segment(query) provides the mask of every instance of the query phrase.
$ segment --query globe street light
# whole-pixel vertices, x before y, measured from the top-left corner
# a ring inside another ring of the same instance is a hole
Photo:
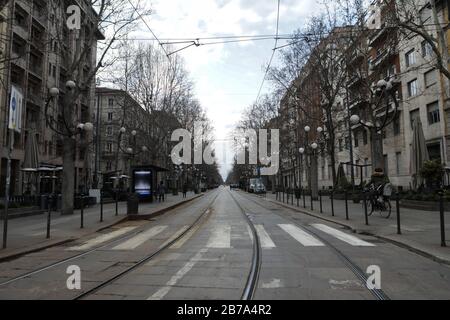
[[[325,130],[323,128],[319,126],[317,129],[317,131],[319,134],[323,132]]]
[[[360,123],[360,118],[359,116],[355,114],[356,115],[352,115],[350,118],[350,120],[351,124],[356,125]]]
[[[312,143],[311,146],[312,149],[315,150],[318,148],[318,144],[316,143]]]
[[[65,84],[67,89],[71,90],[75,89],[76,85],[76,83],[74,81],[70,80],[65,83],[67,84]]]
[[[57,97],[59,94],[59,89],[55,87],[54,87],[50,89],[49,92],[50,96],[53,98]]]
[[[310,126],[305,126],[304,129],[304,131],[308,133],[308,131],[309,133],[311,129]]]

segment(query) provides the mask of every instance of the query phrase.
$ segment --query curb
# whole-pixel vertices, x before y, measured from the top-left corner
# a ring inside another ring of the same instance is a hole
[[[174,209],[179,207],[192,201],[204,196],[204,194],[201,194],[186,200],[182,201],[170,206],[154,212],[150,214],[145,214],[131,215],[126,218],[131,221],[148,220],[154,218]]]
[[[269,201],[273,203],[294,211],[332,223],[339,225],[355,233],[359,234],[368,235],[380,239],[397,246],[410,251],[417,254],[434,261],[440,263],[447,265],[450,265],[450,259],[446,259],[442,258],[423,250],[400,241],[392,239],[392,238],[375,234],[367,230],[354,228],[354,227],[339,221],[336,221],[310,212],[304,209],[292,207],[284,204],[285,203],[280,203],[275,200],[265,198]]]
[[[180,202],[147,215],[126,216],[99,228],[78,238],[77,237],[73,237],[56,240],[49,240],[40,244],[21,249],[2,255],[0,253],[0,263],[6,262],[14,259],[18,258],[27,254],[38,252],[56,246],[62,245],[77,240],[82,237],[91,235],[113,227],[117,225],[127,221],[140,220],[147,220],[159,216],[180,206],[190,202],[203,196],[205,194],[201,194],[194,197],[184,201]]]
[[[40,244],[24,249],[17,249],[17,250],[7,254],[3,255],[0,256],[0,263],[6,262],[20,257],[24,255],[37,252],[56,246],[68,243],[76,240],[76,238],[68,238],[57,240],[50,240],[49,242]]]

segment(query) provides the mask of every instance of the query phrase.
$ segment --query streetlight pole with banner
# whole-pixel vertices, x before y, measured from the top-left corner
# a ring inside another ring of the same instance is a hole
[[[7,159],[6,180],[5,193],[5,203],[3,229],[3,248],[6,248],[7,244],[8,220],[8,214],[9,200],[11,184],[11,161],[12,153],[14,146],[14,136],[15,132],[21,133],[22,123],[23,95],[16,87],[12,85],[11,90],[8,113],[8,126],[7,128],[9,132],[8,146]]]

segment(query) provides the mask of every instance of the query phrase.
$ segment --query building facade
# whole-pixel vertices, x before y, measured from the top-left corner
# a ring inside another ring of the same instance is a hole
[[[89,48],[86,57],[80,61],[77,73],[80,77],[68,74],[62,53],[73,55],[75,44],[87,27],[92,29],[93,25],[84,25],[77,35],[67,29],[66,22],[66,8],[73,3],[68,2],[36,0],[10,0],[2,13],[3,17],[0,21],[0,29],[2,33],[2,42],[1,47],[3,60],[0,68],[2,83],[0,90],[1,105],[0,122],[1,162],[0,194],[4,196],[5,192],[6,168],[10,130],[7,129],[7,121],[9,114],[9,100],[11,88],[15,87],[23,96],[22,129],[20,133],[14,133],[14,144],[12,153],[11,194],[23,194],[24,190],[24,173],[21,171],[25,155],[25,146],[29,135],[35,134],[38,146],[40,166],[53,167],[62,167],[62,138],[49,127],[46,120],[45,107],[50,88],[59,88],[61,94],[56,100],[51,116],[57,119],[61,116],[62,108],[60,102],[65,93],[67,81],[81,79],[85,80],[85,88],[76,102],[76,118],[83,122],[91,121],[91,111],[94,105],[94,92],[95,88],[93,79],[82,78],[94,69],[96,61],[96,39],[93,46]],[[76,151],[75,174],[75,191],[86,190],[89,180],[89,168],[86,161],[86,150],[80,147]],[[88,3],[83,1],[78,3],[84,15],[92,17],[95,13]],[[41,185],[37,189],[45,192],[45,186]]]
[[[393,184],[404,189],[412,188],[412,180],[410,167],[413,121],[420,119],[423,126],[427,148],[431,159],[437,159],[447,167],[449,159],[448,151],[449,145],[448,124],[450,117],[447,109],[449,88],[448,81],[434,66],[435,58],[430,46],[419,35],[401,33],[389,23],[389,15],[394,9],[395,1],[376,0],[371,3],[365,27],[359,28],[349,45],[345,65],[348,75],[346,86],[335,100],[336,107],[333,118],[335,129],[334,149],[336,156],[334,163],[327,152],[319,152],[317,158],[317,176],[320,188],[333,187],[332,167],[342,165],[345,174],[350,183],[352,168],[355,184],[369,180],[374,169],[372,133],[366,126],[350,124],[350,115],[358,115],[363,121],[382,122],[387,110],[388,116],[392,118],[381,131],[383,168]],[[322,123],[312,123],[299,114],[282,117],[284,124],[280,128],[288,128],[282,137],[291,152],[281,152],[281,162],[285,167],[281,183],[286,187],[309,185],[307,173],[299,172],[293,175],[292,154],[298,153],[297,149],[304,144],[301,137],[304,125],[309,125],[312,133],[317,125],[326,129],[326,116]],[[393,99],[389,99],[386,105],[375,106],[370,98],[378,81],[383,79],[392,81],[394,85],[393,91],[399,107],[394,118],[395,106]],[[438,19],[443,26],[448,25],[448,1],[438,1]],[[431,7],[425,3],[421,11],[423,21],[431,21]],[[281,115],[288,113],[286,98],[281,101]],[[297,81],[291,85],[292,90],[305,90],[301,83]],[[310,104],[308,113],[321,108]],[[308,77],[308,69],[301,71],[304,77]],[[299,134],[295,140],[295,130],[299,129]],[[308,171],[308,167],[304,166],[300,171]],[[301,162],[297,162],[297,168],[301,168]],[[350,153],[354,157],[352,164]]]

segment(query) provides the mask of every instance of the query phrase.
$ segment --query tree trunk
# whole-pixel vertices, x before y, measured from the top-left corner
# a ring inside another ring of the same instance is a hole
[[[372,164],[372,169],[380,168],[384,170],[385,166],[384,162],[383,145],[383,137],[381,132],[376,132],[372,128],[371,133],[371,142]],[[385,174],[388,175],[387,171]]]
[[[63,148],[63,152],[62,191],[62,215],[69,215],[73,214],[74,195],[75,163],[75,139],[68,137],[64,137],[63,140],[64,145]]]

